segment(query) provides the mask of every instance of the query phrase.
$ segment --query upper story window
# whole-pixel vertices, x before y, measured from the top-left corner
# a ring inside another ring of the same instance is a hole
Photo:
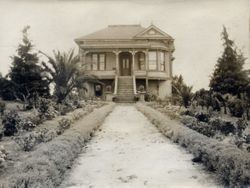
[[[161,71],[165,71],[165,53],[161,51],[159,51],[158,53],[159,57],[158,55],[159,59],[158,58],[159,65],[159,70]]]
[[[93,53],[92,56],[92,70],[105,70],[105,54],[101,53]]]
[[[148,58],[149,66],[149,70],[156,70],[157,68],[157,51],[149,51],[148,56],[149,60]]]
[[[138,55],[138,69],[141,70],[145,70],[145,54],[141,52],[139,52]]]

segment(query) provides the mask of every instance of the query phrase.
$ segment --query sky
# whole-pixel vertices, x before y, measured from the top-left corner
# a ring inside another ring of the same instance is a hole
[[[31,26],[29,32],[30,38],[35,45],[35,49],[40,50],[48,54],[52,54],[52,50],[58,50],[67,51],[73,47],[77,53],[78,49],[74,41],[75,38],[85,35],[114,24],[140,24],[146,28],[152,23],[170,35],[175,39],[175,51],[173,55],[175,59],[173,63],[173,73],[176,75],[182,74],[186,83],[193,86],[195,90],[208,87],[210,77],[213,71],[217,60],[223,52],[221,37],[222,28],[224,24],[228,31],[230,38],[234,40],[238,48],[242,50],[245,56],[249,57],[249,0],[140,0],[56,0],[21,0],[0,0],[0,72],[4,75],[8,72],[11,62],[10,56],[16,55],[16,49],[22,37],[21,30],[27,25]],[[246,67],[250,67],[249,58],[246,63]]]

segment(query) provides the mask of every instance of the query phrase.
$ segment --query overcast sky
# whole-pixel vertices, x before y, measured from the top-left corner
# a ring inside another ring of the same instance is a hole
[[[4,75],[8,72],[11,61],[10,56],[14,55],[18,44],[21,39],[21,30],[26,25],[31,25],[30,36],[36,47],[36,48],[50,54],[53,49],[66,50],[73,48],[77,49],[73,39],[106,27],[107,25],[116,24],[140,24],[146,28],[152,23],[170,35],[175,39],[174,66],[174,74],[182,74],[187,83],[193,85],[195,90],[203,87],[207,87],[209,82],[209,77],[212,73],[217,59],[222,53],[221,33],[223,24],[227,27],[230,37],[235,40],[236,44],[244,53],[247,58],[249,55],[249,7],[248,0],[153,0],[135,1],[129,0],[111,1],[89,1],[65,0],[61,1],[45,0],[38,1],[0,0],[0,70]]]

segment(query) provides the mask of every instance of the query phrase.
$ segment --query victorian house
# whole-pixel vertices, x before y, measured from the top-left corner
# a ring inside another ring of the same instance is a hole
[[[103,84],[91,83],[87,85],[87,91],[86,95],[90,97],[96,96],[105,98],[108,100],[116,99],[117,101],[121,101],[129,102],[134,100],[135,96],[139,93],[148,92],[153,94],[162,99],[171,96],[172,59],[172,54],[174,50],[174,39],[169,35],[154,25],[145,28],[140,25],[109,25],[108,27],[90,34],[75,39],[75,41],[79,47],[79,54],[82,65],[86,70],[86,72],[97,77]]]

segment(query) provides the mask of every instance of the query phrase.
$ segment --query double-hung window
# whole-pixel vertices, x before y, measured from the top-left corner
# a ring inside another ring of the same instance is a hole
[[[148,55],[149,61],[148,59],[149,65],[149,70],[156,70],[157,68],[157,51],[149,51]]]
[[[161,71],[165,71],[165,56],[164,52],[160,51],[158,53],[159,60],[158,58],[159,64],[159,70]]]
[[[93,53],[92,56],[92,70],[105,70],[105,54],[101,53]]]
[[[138,69],[141,70],[145,70],[145,54],[141,52],[139,53],[138,54]]]

